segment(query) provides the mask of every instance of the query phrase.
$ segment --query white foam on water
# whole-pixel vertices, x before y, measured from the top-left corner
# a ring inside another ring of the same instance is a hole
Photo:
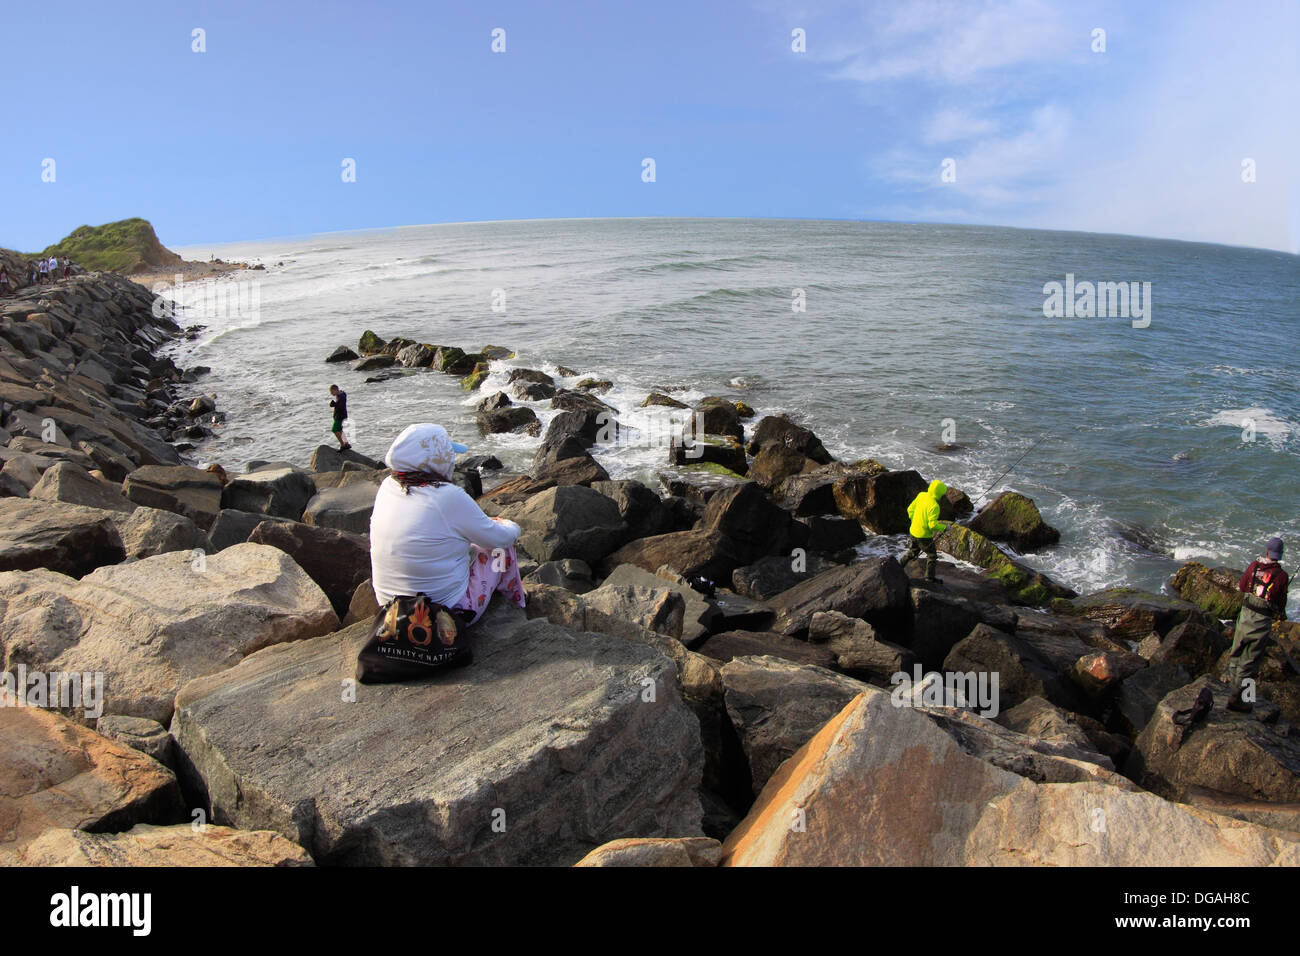
[[[1256,440],[1265,439],[1274,447],[1281,448],[1296,430],[1297,424],[1280,417],[1274,410],[1257,406],[1247,408],[1223,410],[1199,424],[1205,427],[1229,427],[1243,433],[1243,441],[1248,440],[1246,436],[1252,429]]]

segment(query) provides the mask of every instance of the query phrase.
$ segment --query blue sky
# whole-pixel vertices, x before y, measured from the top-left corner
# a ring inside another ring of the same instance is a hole
[[[172,246],[433,222],[562,217],[651,216],[804,217],[983,223],[1151,235],[1300,251],[1300,2],[1065,3],[1032,0],[872,3],[675,2],[479,3],[173,2],[9,4],[3,19],[7,74],[32,100],[12,111],[0,153],[0,245],[31,251],[52,243],[79,225],[143,215]],[[356,182],[341,181],[343,159],[356,160]],[[206,53],[192,52],[194,28],[205,30]],[[655,159],[655,183],[641,181],[645,157]],[[494,28],[505,29],[505,53],[491,50]],[[796,27],[806,34],[806,52],[791,50]],[[1255,182],[1242,181],[1242,161],[1254,162]],[[1092,50],[1096,28],[1105,30],[1105,52]],[[54,159],[54,182],[41,181],[45,160]],[[951,160],[956,181],[942,182],[943,160]]]

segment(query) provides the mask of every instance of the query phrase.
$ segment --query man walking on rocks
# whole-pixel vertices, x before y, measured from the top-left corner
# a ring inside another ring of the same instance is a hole
[[[934,539],[935,535],[945,529],[946,525],[940,521],[940,501],[947,492],[947,486],[939,480],[933,480],[927,490],[918,494],[906,510],[911,521],[909,531],[911,542],[908,550],[900,560],[900,565],[904,567],[924,551],[927,556],[925,574],[925,580],[930,583],[936,582],[937,548]]]
[[[1285,620],[1289,578],[1279,563],[1284,551],[1284,543],[1278,536],[1267,540],[1264,557],[1251,562],[1239,582],[1239,589],[1243,594],[1242,608],[1236,622],[1227,671],[1231,694],[1227,707],[1232,711],[1251,712],[1256,695],[1255,685],[1262,660],[1271,639],[1271,628],[1274,618]],[[1247,696],[1245,681],[1251,682]]]
[[[345,441],[342,433],[343,429],[343,423],[348,417],[346,392],[340,390],[337,385],[330,385],[330,392],[333,397],[329,405],[334,409],[332,431],[339,443],[340,450],[346,450],[351,447],[349,443]]]

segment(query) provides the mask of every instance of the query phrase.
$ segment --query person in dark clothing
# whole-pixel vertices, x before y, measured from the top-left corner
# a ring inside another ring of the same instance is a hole
[[[333,416],[332,432],[338,441],[341,450],[346,450],[351,447],[349,443],[345,441],[342,433],[343,429],[343,423],[348,417],[346,392],[340,390],[337,385],[330,385],[330,392],[333,397],[329,405],[334,409]]]
[[[1255,686],[1262,660],[1271,639],[1271,629],[1274,619],[1285,620],[1290,579],[1279,563],[1285,546],[1279,537],[1268,539],[1264,557],[1251,562],[1239,582],[1239,589],[1243,594],[1243,605],[1236,622],[1227,671],[1231,692],[1228,709],[1241,712],[1251,712],[1256,695]]]

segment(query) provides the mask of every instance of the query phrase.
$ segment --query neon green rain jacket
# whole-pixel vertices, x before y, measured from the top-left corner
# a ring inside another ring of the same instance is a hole
[[[909,531],[913,537],[927,539],[944,530],[946,524],[939,522],[940,510],[939,500],[947,493],[947,486],[941,481],[935,480],[930,483],[927,491],[920,493],[909,506],[907,512],[911,522]]]

